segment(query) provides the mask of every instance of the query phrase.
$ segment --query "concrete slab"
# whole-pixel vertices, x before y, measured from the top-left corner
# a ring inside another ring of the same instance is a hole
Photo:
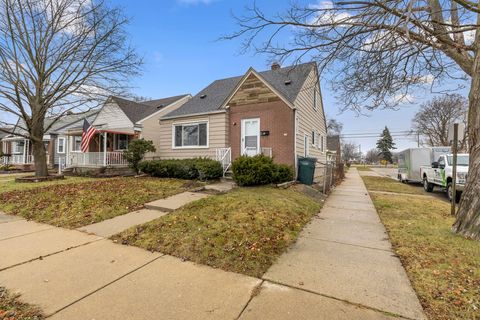
[[[348,244],[361,246],[383,250],[391,250],[391,246],[388,239],[388,235],[384,227],[377,222],[367,222],[356,220],[329,218],[323,219],[314,219],[310,224],[306,226],[302,233],[302,236],[319,240],[333,241]]]
[[[15,237],[32,233],[52,228],[54,227],[48,225],[36,223],[31,221],[21,220],[14,220],[7,223],[0,224],[0,241],[3,240]]]
[[[160,256],[137,248],[117,245],[107,240],[102,240],[38,260],[0,272],[0,283],[12,290],[22,294],[22,300],[40,306],[47,315],[51,314],[136,269]]]
[[[300,320],[324,319],[335,320],[378,320],[397,319],[378,312],[333,299],[314,294],[280,285],[264,282],[259,295],[254,297],[245,310],[239,320],[289,320],[293,319]]]
[[[237,187],[236,186],[235,182],[231,181],[223,181],[216,183],[207,185],[205,186],[205,190],[211,190],[219,192],[225,192],[229,191],[235,187]]]
[[[193,264],[170,256],[163,256],[135,272],[117,281],[54,315],[50,319],[67,319],[71,320],[80,319],[106,319],[113,320],[134,319],[138,320],[147,319],[235,319],[239,314],[250,298],[253,288],[260,283],[260,280],[242,275],[223,271]]]
[[[65,250],[77,246],[101,239],[100,237],[89,235],[76,231],[57,228],[52,228],[21,236],[0,241],[0,270],[44,256]],[[6,224],[10,225],[11,223]]]
[[[158,200],[145,204],[146,209],[157,210],[166,212],[170,212],[179,208],[186,204],[209,196],[208,194],[189,192],[184,192],[179,194],[168,197],[167,198]]]
[[[355,221],[375,223],[381,223],[379,218],[375,213],[375,215],[369,210],[345,209],[338,208],[329,206],[330,207],[324,207],[318,216],[319,219],[325,219],[344,220],[346,224],[351,222],[349,221]]]
[[[79,228],[77,230],[91,234],[93,234],[104,237],[109,237],[125,230],[136,225],[142,224],[158,218],[168,213],[156,210],[143,209],[143,210],[136,211],[131,213],[115,217],[104,221]]]
[[[24,220],[24,219],[18,216],[10,215],[8,215],[4,213],[0,212],[0,224],[5,223],[6,223],[14,221]]]
[[[333,202],[326,202],[323,208],[331,208],[342,209],[362,211],[367,211],[372,212],[370,211],[375,210],[373,203],[360,202],[356,202],[340,201],[335,202],[331,201]]]
[[[387,312],[415,319],[424,319],[422,309],[399,260],[390,252],[306,238],[300,238],[291,250],[281,257],[277,263],[270,268],[263,278],[267,280],[305,289]]]
[[[367,192],[345,193],[338,192],[338,194],[336,191],[331,194],[327,200],[327,202],[353,202],[358,203],[371,204],[371,200],[368,193]]]

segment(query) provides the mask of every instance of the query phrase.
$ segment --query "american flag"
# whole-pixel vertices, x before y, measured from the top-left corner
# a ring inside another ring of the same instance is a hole
[[[94,136],[97,131],[94,127],[90,125],[86,119],[84,119],[82,135],[81,147],[81,151],[84,152],[84,153],[88,151],[91,138]]]

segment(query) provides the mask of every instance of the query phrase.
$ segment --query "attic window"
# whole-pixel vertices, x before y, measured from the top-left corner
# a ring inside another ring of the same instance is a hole
[[[200,100],[201,99],[207,98],[205,97],[208,95],[204,94],[200,96]]]
[[[290,85],[292,81],[290,80],[286,80],[285,83],[285,85]]]

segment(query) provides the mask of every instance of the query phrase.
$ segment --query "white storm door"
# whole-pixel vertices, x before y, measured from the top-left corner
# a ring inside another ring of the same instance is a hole
[[[241,146],[242,150],[241,151],[242,155],[252,156],[256,155],[260,153],[260,119],[256,118],[254,119],[242,119],[241,124]]]

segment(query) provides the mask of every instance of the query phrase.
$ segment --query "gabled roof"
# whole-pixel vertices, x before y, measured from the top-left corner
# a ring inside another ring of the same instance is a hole
[[[53,124],[44,134],[54,134],[63,128],[75,123],[85,118],[91,117],[95,115],[99,112],[99,109],[93,109],[85,112],[72,113],[63,115],[61,118],[55,121],[56,117],[46,117],[44,123],[44,128],[48,128],[53,122]],[[13,130],[12,135],[21,134],[26,134],[26,127],[25,123],[22,118],[19,118]]]
[[[217,80],[213,82],[208,86],[202,90],[189,101],[179,108],[165,115],[164,118],[170,118],[198,114],[218,112],[226,100],[244,77],[243,75],[235,77]],[[258,72],[261,78],[277,91],[289,102],[293,104],[310,72],[317,65],[313,62],[272,70]],[[249,69],[248,73],[254,69]]]
[[[114,101],[120,108],[124,113],[134,124],[167,106],[189,95],[187,94],[159,99],[137,102],[113,96],[109,98]]]

